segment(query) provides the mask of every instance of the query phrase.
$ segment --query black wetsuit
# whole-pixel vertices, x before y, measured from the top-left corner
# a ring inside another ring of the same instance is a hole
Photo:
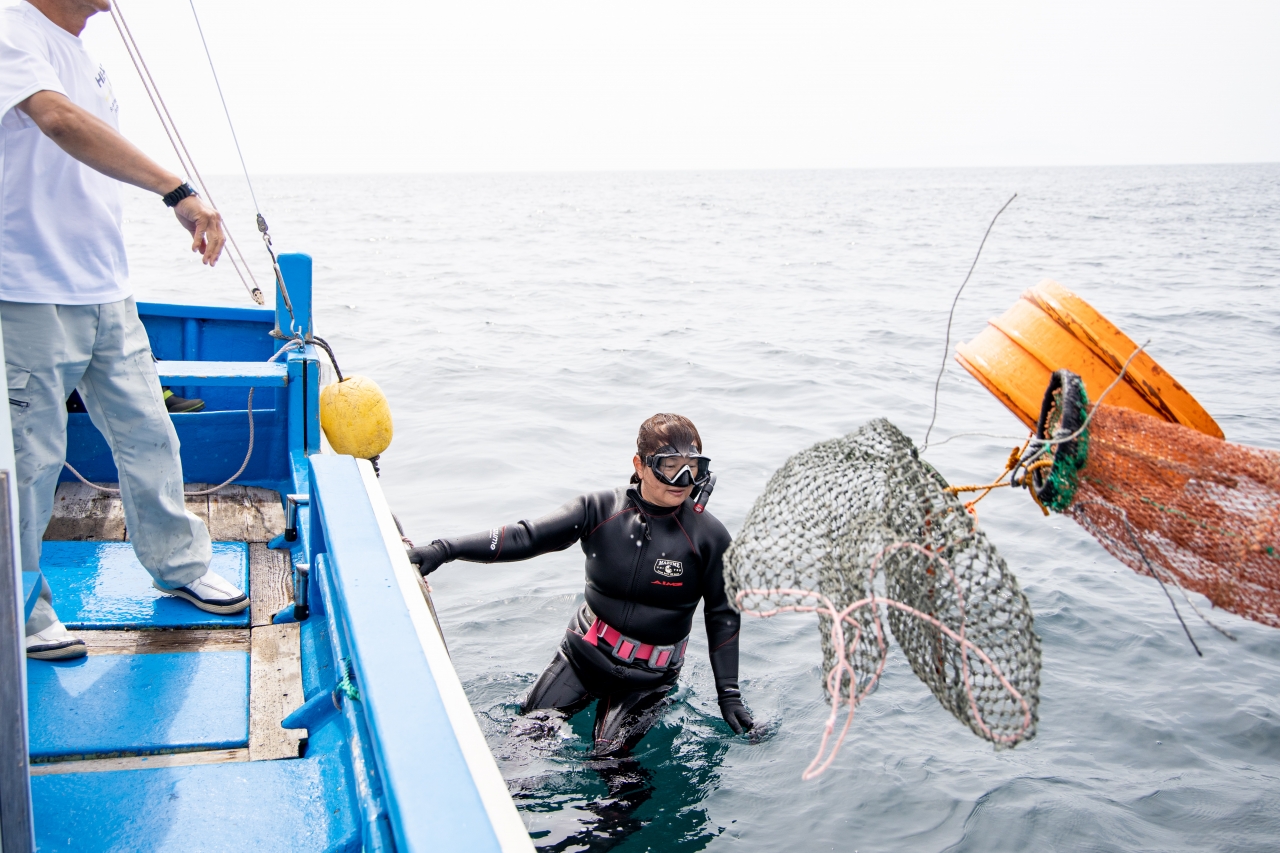
[[[738,688],[738,635],[741,615],[731,607],[724,588],[722,559],[731,538],[723,525],[708,513],[694,513],[690,500],[675,508],[659,507],[643,500],[634,486],[582,495],[542,518],[453,539],[437,540],[446,558],[482,562],[519,561],[581,543],[586,559],[585,603],[574,616],[555,658],[522,703],[522,712],[552,708],[574,714],[595,698],[602,700],[595,727],[596,752],[606,754],[629,750],[659,716],[667,694],[678,678],[682,662],[658,669],[638,660],[627,663],[615,656],[603,639],[592,646],[584,637],[596,617],[626,637],[657,646],[672,646],[689,636],[696,606],[702,601],[713,672],[720,704],[741,704]]]

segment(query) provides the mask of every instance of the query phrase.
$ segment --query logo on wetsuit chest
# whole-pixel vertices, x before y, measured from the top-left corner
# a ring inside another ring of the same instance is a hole
[[[655,562],[654,571],[664,577],[671,578],[680,577],[683,573],[682,562],[668,559],[659,559]]]

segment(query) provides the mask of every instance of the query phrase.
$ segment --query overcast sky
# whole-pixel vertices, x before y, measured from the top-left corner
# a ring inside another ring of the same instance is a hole
[[[1182,2],[996,0],[992,2],[670,0],[458,0],[449,4],[427,0],[196,0],[251,170],[259,173],[1047,165],[1280,161],[1280,2]],[[186,0],[122,0],[122,9],[203,171],[227,173],[237,166]],[[108,15],[92,18],[84,38],[114,79],[125,133],[155,156],[170,150]]]

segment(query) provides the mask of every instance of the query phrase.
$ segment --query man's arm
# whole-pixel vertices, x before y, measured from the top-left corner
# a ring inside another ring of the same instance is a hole
[[[161,195],[167,194],[182,184],[182,179],[157,164],[110,126],[59,93],[45,90],[38,92],[17,105],[42,131],[72,157],[109,177]],[[182,200],[174,209],[178,220],[193,236],[192,250],[200,254],[204,263],[213,265],[220,255],[225,241],[220,214],[202,199],[193,196]]]

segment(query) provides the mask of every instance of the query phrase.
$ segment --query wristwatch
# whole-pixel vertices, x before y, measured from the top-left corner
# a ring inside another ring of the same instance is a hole
[[[162,199],[165,205],[170,208],[174,207],[185,198],[197,196],[198,194],[186,181],[174,190],[164,195]]]

